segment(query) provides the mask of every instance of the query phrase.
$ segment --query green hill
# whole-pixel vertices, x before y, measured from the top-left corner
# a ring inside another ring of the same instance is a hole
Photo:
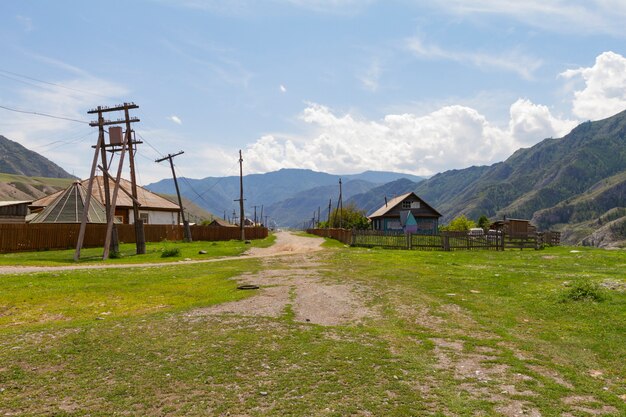
[[[592,244],[586,237],[597,231],[599,221],[610,212],[614,222],[620,220],[614,216],[621,211],[615,209],[626,207],[624,195],[626,170],[626,111],[604,120],[583,123],[561,139],[547,139],[528,149],[520,149],[504,162],[485,167],[475,167],[441,173],[419,184],[415,191],[443,213],[445,221],[462,214],[474,219],[484,214],[493,219],[504,217],[531,219],[542,229],[556,228],[563,231],[565,240],[570,243]],[[617,233],[604,240],[604,246],[626,239],[626,235]]]
[[[57,165],[41,155],[28,149],[16,142],[12,141],[1,135],[0,136],[0,173],[21,175],[31,177],[64,178],[77,179]]]

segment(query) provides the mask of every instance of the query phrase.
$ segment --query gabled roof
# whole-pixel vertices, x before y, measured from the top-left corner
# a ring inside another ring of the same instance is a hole
[[[436,214],[441,217],[441,214],[431,206],[422,199],[417,196],[414,192],[409,192],[404,194],[403,194],[388,200],[386,204],[382,206],[374,212],[368,217],[370,219],[385,216],[389,212],[399,205],[403,201],[409,197],[413,196]]]
[[[31,219],[30,223],[80,223],[84,212],[87,190],[81,182],[77,181],[65,190],[54,194],[56,197],[46,208]],[[90,204],[87,220],[88,223],[106,223],[106,215],[104,206],[96,199],[92,198]]]
[[[149,209],[169,211],[178,211],[180,210],[178,205],[170,201],[139,186],[137,188],[137,199],[140,205],[140,208],[144,210]],[[130,182],[124,179],[120,179],[120,190],[117,196],[116,207],[121,208],[131,208],[133,205],[129,194],[132,195]],[[92,195],[102,206],[105,202],[104,181],[104,176],[95,176],[92,187]],[[31,205],[31,207],[47,207],[64,191],[60,191],[35,201]],[[89,179],[79,182],[85,190],[88,188]],[[115,185],[113,181],[109,180],[109,185],[112,198],[113,190]]]
[[[0,201],[0,207],[11,206],[16,205],[29,204],[33,201],[31,200],[27,201]]]
[[[220,218],[215,218],[210,224],[209,222],[209,226],[228,227],[238,227]]]

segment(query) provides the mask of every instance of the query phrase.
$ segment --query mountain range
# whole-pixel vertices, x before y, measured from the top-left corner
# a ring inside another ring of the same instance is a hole
[[[563,242],[607,247],[626,245],[626,111],[603,120],[582,123],[562,138],[544,140],[529,148],[520,149],[504,161],[488,166],[477,166],[443,172],[427,179],[408,174],[372,171],[342,176],[302,169],[284,169],[270,173],[246,175],[243,180],[246,216],[253,217],[255,208],[258,217],[269,216],[271,224],[282,226],[304,226],[319,212],[323,221],[327,216],[329,204],[336,208],[341,178],[343,205],[353,204],[369,214],[384,203],[384,199],[411,191],[415,192],[443,215],[442,224],[461,214],[474,219],[484,214],[493,220],[504,217],[529,219],[542,230],[561,230]],[[179,178],[179,185],[184,198],[219,217],[238,216],[239,176],[197,179]],[[21,173],[32,176],[53,176],[72,178],[69,174],[39,155],[0,135],[1,164],[0,172]],[[174,194],[174,184],[170,178],[145,186],[152,191],[165,194]],[[22,188],[42,193],[53,189],[37,178],[34,183]],[[0,197],[6,198],[1,186],[14,176],[0,175]],[[7,199],[21,199],[12,194]],[[13,181],[10,190],[17,190]]]
[[[334,209],[339,197],[339,180],[342,180],[342,198],[346,205],[350,198],[367,192],[386,183],[407,177],[414,185],[424,178],[408,174],[374,171],[341,176],[304,169],[282,169],[271,173],[246,175],[243,179],[246,216],[252,218],[256,207],[257,219],[263,214],[270,217],[273,224],[283,227],[291,227],[302,226],[303,222],[311,220],[314,213],[320,212],[323,219],[327,215],[329,200]],[[217,216],[230,218],[239,216],[238,200],[240,191],[239,176],[213,177],[201,179],[180,178],[179,183],[181,194]],[[175,187],[172,179],[166,179],[146,186],[150,191],[158,193],[171,193]]]

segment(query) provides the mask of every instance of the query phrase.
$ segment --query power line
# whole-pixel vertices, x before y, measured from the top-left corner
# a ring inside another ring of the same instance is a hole
[[[66,86],[58,83],[55,83],[43,80],[25,75],[2,69],[0,69],[0,73],[5,73],[0,75],[0,76],[30,85],[41,88],[41,86],[10,77],[5,74],[7,74],[26,79],[42,83],[49,85],[58,87],[77,92],[84,93],[105,98],[111,98],[111,97],[89,91]]]
[[[23,110],[12,108],[6,106],[0,105],[0,108],[10,111],[21,113],[47,117],[51,118],[64,120],[76,122],[80,123],[89,124],[89,122],[62,116],[58,116],[45,113],[36,112]]]

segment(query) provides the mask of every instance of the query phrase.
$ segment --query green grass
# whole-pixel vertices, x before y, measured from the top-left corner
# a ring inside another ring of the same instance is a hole
[[[146,242],[146,254],[136,255],[136,244],[120,244],[119,256],[102,261],[103,248],[82,248],[79,263],[84,264],[110,263],[121,264],[166,262],[176,262],[182,259],[189,259],[196,260],[226,256],[236,256],[241,254],[252,247],[269,247],[275,240],[275,235],[270,235],[267,239],[253,240],[249,244],[236,240],[216,242],[196,241],[190,243],[165,241],[161,242]],[[75,249],[62,250],[41,251],[33,252],[21,252],[5,254],[0,254],[0,265],[23,266],[48,266],[71,265],[77,264],[74,260]],[[180,253],[178,257],[161,258],[162,252],[178,249]],[[206,254],[200,254],[199,251],[206,251]]]
[[[114,414],[147,415],[304,415],[449,416],[500,415],[492,393],[517,400],[547,416],[587,415],[563,400],[570,396],[590,397],[579,406],[612,407],[607,415],[626,415],[626,367],[626,293],[609,290],[602,301],[562,301],[576,279],[598,284],[606,279],[624,283],[625,252],[553,247],[542,251],[471,252],[427,252],[345,248],[342,244],[328,243],[329,248],[318,256],[326,283],[352,284],[362,292],[366,304],[374,313],[365,323],[328,326],[297,322],[291,303],[279,318],[190,314],[196,308],[234,300],[256,293],[236,290],[232,276],[275,268],[290,268],[293,257],[278,265],[250,259],[203,264],[94,271],[76,271],[0,276],[0,414],[109,416]],[[457,377],[461,364],[488,349],[490,353],[483,371],[499,366],[506,370],[487,379]],[[448,353],[449,366],[441,366],[439,339],[461,347]],[[514,386],[518,392],[531,391],[536,395],[501,394],[504,385]],[[551,372],[566,381],[567,386],[550,377]],[[293,292],[289,303],[298,301]]]

